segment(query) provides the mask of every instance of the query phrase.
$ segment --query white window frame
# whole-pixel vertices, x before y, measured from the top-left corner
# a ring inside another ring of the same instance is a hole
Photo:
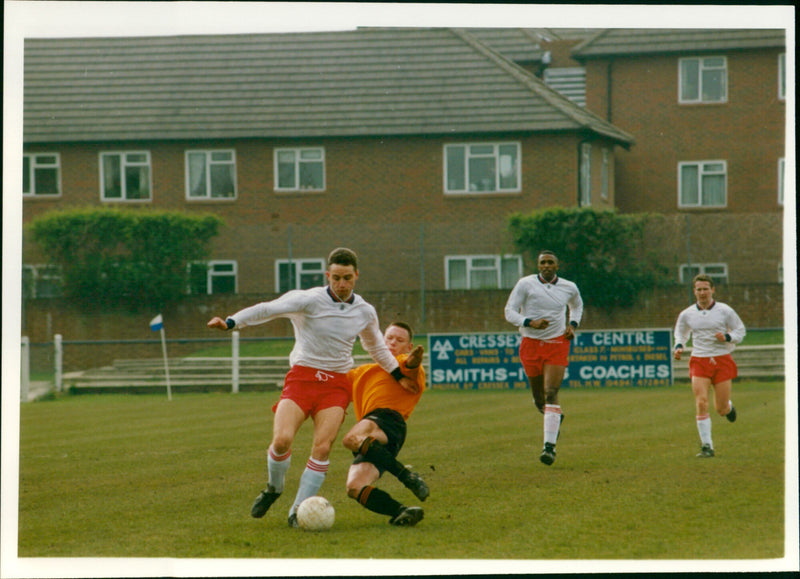
[[[49,153],[41,152],[35,153],[23,154],[23,171],[24,169],[24,160],[28,160],[28,176],[29,190],[25,191],[24,184],[22,193],[24,198],[54,198],[61,197],[62,192],[61,185],[61,166],[59,153]],[[40,170],[54,170],[56,174],[56,193],[39,193],[36,189],[36,173]],[[47,163],[42,159],[46,157],[55,157],[55,163]]]
[[[236,153],[234,149],[205,149],[201,150],[189,150],[185,151],[185,189],[186,199],[190,201],[204,200],[221,201],[229,201],[236,200],[238,187],[237,186]],[[232,169],[232,182],[233,190],[231,196],[215,196],[211,190],[212,185],[211,170],[213,165],[224,166],[230,166]],[[193,155],[204,155],[205,187],[205,194],[197,196],[192,195],[191,184],[191,178],[190,157]],[[214,160],[213,157],[220,154],[230,155],[230,159],[224,160]]]
[[[679,279],[682,284],[690,283],[694,276],[702,273],[708,275],[713,278],[715,284],[720,283],[728,283],[729,275],[727,263],[696,263],[688,264],[684,263],[679,266]],[[714,270],[721,270],[721,273]]]
[[[233,294],[238,294],[238,262],[235,260],[211,260],[207,261],[198,261],[187,264],[188,271],[191,271],[192,265],[204,265],[207,267],[206,276],[206,289],[205,294],[193,294],[196,295],[227,295],[213,292],[213,281],[215,277],[233,277],[234,281],[234,290]],[[228,265],[232,267],[231,271],[215,271],[215,267],[219,265]],[[186,293],[192,294],[191,280]]]
[[[580,192],[579,206],[584,207],[591,207],[592,203],[591,194],[591,165],[592,147],[590,143],[581,143],[580,181]]]
[[[443,178],[444,194],[449,195],[495,195],[521,192],[522,170],[522,150],[521,143],[516,141],[494,142],[466,142],[445,144],[443,150]],[[486,190],[470,189],[469,159],[493,158],[495,162],[495,171],[493,189]],[[516,163],[511,168],[516,174],[515,184],[511,187],[501,187],[501,175],[503,171],[503,162],[500,152],[501,147],[515,147]],[[464,153],[463,158],[464,174],[457,177],[463,180],[464,184],[463,188],[450,187],[451,180],[449,173],[449,151],[459,148],[463,149]],[[480,153],[477,149],[491,147],[491,153]]]
[[[101,201],[106,202],[135,203],[147,203],[152,201],[153,192],[152,185],[152,167],[150,151],[105,151],[100,153],[99,160],[100,182],[100,193]],[[148,198],[132,199],[128,198],[126,189],[125,170],[130,167],[147,167]],[[118,156],[120,159],[120,197],[116,198],[106,197],[105,184],[105,174],[104,160],[106,156]],[[143,162],[130,161],[126,158],[133,155],[144,155],[146,160]]]
[[[290,263],[295,266],[295,274],[293,282],[293,287],[288,289],[303,289],[302,279],[304,275],[313,275],[322,274],[323,286],[325,282],[325,272],[327,268],[325,258],[312,258],[296,259],[280,259],[275,261],[275,293],[290,291],[280,287],[281,281],[280,266],[286,266]],[[303,270],[303,266],[318,266],[310,270]]]
[[[699,209],[710,208],[727,208],[727,162],[724,160],[705,160],[703,161],[693,161],[679,162],[678,167],[678,208],[695,208]],[[712,205],[703,203],[703,189],[702,185],[704,176],[722,175],[724,179],[724,203]],[[694,165],[698,170],[698,202],[694,204],[683,203],[683,178],[682,180],[683,169]],[[723,167],[722,171],[703,170],[708,165],[715,165],[720,163]]]
[[[63,276],[60,266],[49,264],[26,264],[22,266],[23,271],[30,271],[30,284],[28,287],[31,293],[27,297],[31,299],[53,297],[63,297]],[[40,296],[41,291],[38,284],[45,281],[50,281],[60,289],[55,295]]]
[[[786,52],[778,54],[778,99],[785,101],[786,99]]]
[[[680,57],[678,69],[678,95],[680,104],[722,104],[728,102],[728,74],[727,57],[719,55],[714,56],[681,58]],[[703,73],[711,70],[721,70],[723,74],[722,98],[715,100],[704,99],[703,94]],[[690,62],[698,62],[697,98],[684,98],[683,93],[683,73],[684,65]],[[722,66],[705,66],[708,60],[722,59]]]
[[[466,262],[466,287],[457,289],[469,290],[476,289],[512,289],[514,285],[522,275],[522,256],[515,254],[492,255],[484,254],[482,255],[459,255],[445,256],[445,281],[447,290],[451,290],[453,282],[450,277],[450,263],[456,261],[462,261]],[[491,271],[492,269],[496,274],[496,286],[491,288],[472,288],[471,273],[475,271]],[[502,278],[503,264],[504,260],[515,260],[517,264],[517,272],[516,279],[504,286]],[[479,260],[494,260],[493,267],[479,266],[474,263]]]
[[[283,147],[274,149],[273,156],[274,186],[274,190],[278,192],[322,192],[326,190],[326,153],[324,147],[303,147],[291,148]],[[290,187],[280,186],[280,172],[279,170],[281,153],[293,152],[294,158],[294,186]],[[301,186],[301,169],[304,164],[312,164],[317,163],[321,164],[322,174],[322,183],[320,187],[309,186],[305,187]],[[310,152],[319,153],[319,158],[303,160],[303,154]]]
[[[607,202],[609,198],[610,182],[610,150],[603,146],[602,151],[601,180],[601,199]]]
[[[784,186],[785,164],[785,158],[780,158],[778,161],[778,204],[782,206],[784,205]]]

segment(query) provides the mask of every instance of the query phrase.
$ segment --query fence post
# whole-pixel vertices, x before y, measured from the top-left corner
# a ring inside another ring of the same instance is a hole
[[[239,391],[239,330],[232,332],[232,393],[238,393]]]
[[[61,392],[63,384],[63,344],[62,335],[58,334],[54,334],[54,368],[55,372],[54,376],[55,388],[57,392]]]
[[[20,400],[23,402],[27,402],[29,397],[30,379],[30,342],[28,336],[23,336],[21,339],[21,357],[20,380],[20,384],[21,388],[20,393]]]

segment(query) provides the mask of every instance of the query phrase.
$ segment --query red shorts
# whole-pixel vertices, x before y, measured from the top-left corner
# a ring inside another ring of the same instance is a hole
[[[549,340],[541,340],[525,337],[523,337],[519,348],[520,360],[527,376],[537,376],[543,374],[545,364],[567,367],[569,365],[568,358],[570,347],[570,341],[563,336]]]
[[[319,411],[332,407],[339,407],[346,409],[352,400],[352,390],[346,374],[325,371],[303,366],[293,366],[287,374],[280,399],[273,407],[274,413],[281,399],[289,399],[296,403],[304,412],[306,417],[316,415]]]
[[[712,385],[736,378],[738,374],[737,367],[731,355],[727,355],[711,357],[690,357],[689,370],[690,376],[702,377],[711,379]]]

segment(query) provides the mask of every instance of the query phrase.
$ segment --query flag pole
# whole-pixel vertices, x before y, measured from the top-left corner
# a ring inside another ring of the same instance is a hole
[[[162,349],[164,361],[167,390],[168,396],[168,400],[172,400],[170,377],[168,365],[168,361],[166,345],[165,332],[163,326],[160,330],[161,339],[162,343]]]

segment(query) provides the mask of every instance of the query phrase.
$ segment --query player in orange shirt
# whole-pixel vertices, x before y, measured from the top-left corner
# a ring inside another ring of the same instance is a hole
[[[401,384],[377,364],[362,365],[349,371],[347,376],[352,384],[353,404],[358,421],[344,437],[343,444],[356,456],[348,472],[347,494],[372,512],[390,516],[390,524],[398,526],[412,526],[422,520],[424,513],[421,507],[407,507],[374,485],[386,470],[394,475],[422,501],[428,497],[429,489],[420,476],[406,468],[396,458],[406,439],[406,422],[419,400],[425,388],[425,375],[422,365],[423,347],[412,345],[413,333],[409,325],[402,322],[394,322],[385,330],[384,339],[390,351],[396,356],[404,375],[415,381],[415,389]]]

